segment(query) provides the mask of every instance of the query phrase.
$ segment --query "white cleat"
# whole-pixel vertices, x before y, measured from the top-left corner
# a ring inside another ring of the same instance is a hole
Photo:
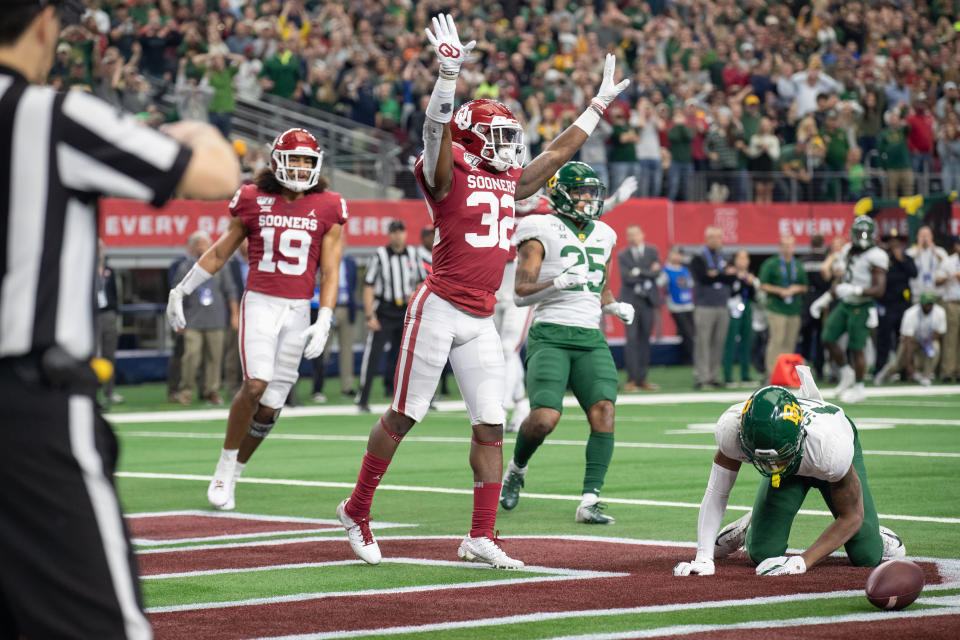
[[[891,530],[881,525],[879,528],[883,544],[883,550],[882,557],[884,560],[895,559],[903,559],[906,555],[905,546],[899,536]]]
[[[842,394],[846,390],[854,386],[856,376],[853,368],[849,365],[844,365],[840,370],[839,381],[835,391],[838,396]]]
[[[854,387],[845,390],[839,394],[839,400],[844,403],[852,404],[862,402],[866,399],[865,389]]]
[[[752,516],[752,510],[745,515],[722,528],[718,534],[715,543],[714,559],[724,558],[735,552],[743,547],[745,543],[746,533],[749,527]]]
[[[346,512],[345,508],[349,498],[342,501],[338,506],[336,510],[337,517],[346,530],[351,548],[360,559],[369,564],[376,565],[381,562],[382,556],[377,542],[371,531],[368,517],[355,522]]]
[[[494,568],[507,569],[517,569],[525,567],[523,562],[509,557],[502,549],[495,540],[487,536],[473,537],[467,535],[460,544],[458,550],[458,555],[461,559],[472,562],[483,562]]]
[[[214,507],[220,510],[228,511],[235,509],[235,497],[234,499],[236,477],[235,476],[235,464],[225,463],[221,460],[217,465],[215,472],[208,487],[207,495],[209,503]]]

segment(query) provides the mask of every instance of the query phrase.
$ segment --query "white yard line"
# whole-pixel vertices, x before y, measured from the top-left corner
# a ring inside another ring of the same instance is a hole
[[[212,439],[222,440],[223,435],[219,433],[183,432],[132,431],[118,433],[123,437],[150,438]],[[661,449],[707,451],[715,451],[716,445],[630,442],[616,441],[615,447],[624,448]],[[281,434],[271,434],[270,440],[326,441],[342,441],[367,442],[368,436],[325,435],[319,434]],[[960,453],[946,452],[922,452],[874,450],[864,450],[864,454],[902,456],[940,457],[949,458],[960,457]],[[469,444],[471,438],[459,437],[406,436],[403,442]],[[587,441],[573,440],[548,439],[542,444],[550,446],[569,446],[584,447]],[[702,432],[698,430],[677,430],[665,432],[685,434]],[[960,426],[960,419],[956,423]]]
[[[265,478],[244,478],[239,479],[240,483],[306,487],[353,489],[354,483]],[[200,475],[139,472],[116,472],[116,476],[126,478],[180,480],[210,482],[210,476]],[[473,495],[473,490],[446,488],[382,484],[378,490],[464,495]],[[619,498],[604,496],[604,502],[640,506],[694,508],[699,509],[699,503],[693,503]],[[951,524],[960,524],[960,518],[952,518],[886,514],[878,514],[881,519]],[[579,501],[581,496],[555,494],[521,493],[521,496],[527,498],[572,501]],[[828,510],[812,510],[802,509],[798,513],[802,515],[823,516],[833,516]],[[730,505],[728,509],[743,511],[748,511],[753,507]]]
[[[656,405],[667,404],[678,405],[694,403],[730,403],[743,401],[749,394],[744,391],[717,391],[712,392],[621,395],[616,399],[619,405]],[[115,413],[107,416],[110,423],[119,424],[183,422],[190,421],[226,421],[229,409],[199,409],[197,410]],[[938,385],[929,387],[886,388],[865,388],[866,397],[871,398],[954,396],[960,394],[960,385]],[[377,416],[388,408],[388,404],[371,405],[372,414],[360,414],[354,405],[341,405],[284,408],[284,417],[344,416],[357,415]],[[454,411],[465,411],[465,405],[461,400],[436,402],[439,412]],[[563,401],[563,407],[579,407],[575,398],[568,396]],[[825,398],[831,398],[835,395],[832,389],[821,390]]]
[[[259,638],[258,640],[326,640],[374,635],[397,635],[422,632],[432,632],[540,622],[565,619],[690,611],[742,606],[761,606],[831,598],[862,596],[863,590],[844,590],[838,591],[749,598],[626,608],[552,612],[546,612],[453,622],[391,627],[387,628],[290,635]],[[889,619],[893,617],[923,617],[937,611],[940,615],[952,615],[960,613],[960,607],[930,610],[894,612],[879,611],[875,613],[851,615],[868,617],[870,621]],[[627,638],[638,637],[635,632],[626,632],[616,638]],[[767,622],[771,627],[783,621],[772,620]],[[608,636],[591,635],[590,639]],[[725,629],[727,625],[714,625]],[[656,632],[646,637],[656,637]],[[650,629],[643,632],[652,632],[657,630]],[[765,624],[759,622],[743,624]],[[839,619],[848,616],[834,616]],[[904,615],[891,616],[891,613]]]
[[[183,578],[278,570],[316,568],[335,566],[357,565],[364,566],[364,562],[360,560],[346,560],[309,563],[302,563],[195,571],[140,576],[144,579],[160,579]],[[623,577],[630,574],[619,572],[591,571],[539,566],[526,566],[520,571],[537,574],[579,577],[582,578]],[[489,570],[488,566],[482,564],[458,561],[450,561],[419,558],[390,557],[383,560],[383,564],[405,564],[419,566],[453,567],[461,569],[482,570]]]

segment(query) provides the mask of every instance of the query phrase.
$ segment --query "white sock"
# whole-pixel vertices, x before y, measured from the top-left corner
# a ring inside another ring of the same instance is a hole
[[[218,472],[221,468],[225,470],[234,467],[237,463],[237,458],[239,449],[222,449],[221,455],[217,465]]]
[[[855,383],[854,388],[855,390],[859,391],[863,391],[864,389],[864,385],[863,381],[859,381]]]
[[[583,493],[582,498],[581,505],[589,506],[595,504],[599,501],[599,495],[592,493]]]
[[[510,459],[508,463],[508,470],[514,472],[518,473],[522,476],[525,476],[528,468],[527,466],[521,467],[517,466],[513,459]]]
[[[240,478],[246,465],[246,463],[237,462],[234,469],[234,478],[235,480]]]

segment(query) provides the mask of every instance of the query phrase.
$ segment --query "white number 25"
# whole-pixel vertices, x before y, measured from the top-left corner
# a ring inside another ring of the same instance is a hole
[[[512,213],[514,209],[514,197],[509,194],[503,194],[499,200],[494,193],[487,191],[477,191],[470,194],[466,201],[467,206],[486,206],[489,210],[483,213],[481,219],[481,224],[488,228],[486,234],[470,233],[465,233],[465,240],[472,246],[479,248],[488,248],[497,246],[504,250],[509,250],[510,244],[509,232],[514,226],[514,217],[511,215],[500,220],[500,209],[506,209]]]

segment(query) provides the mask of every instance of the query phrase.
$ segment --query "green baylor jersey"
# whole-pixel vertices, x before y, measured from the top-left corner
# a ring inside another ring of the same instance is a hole
[[[601,292],[607,278],[606,268],[616,243],[616,233],[605,223],[599,220],[590,222],[581,230],[566,218],[555,214],[526,216],[520,220],[513,237],[514,244],[519,245],[528,240],[537,239],[544,247],[544,256],[537,282],[550,282],[564,270],[572,269],[584,272],[588,279],[588,284],[578,289],[560,291],[541,301],[534,308],[533,321],[594,329],[599,327],[602,315],[601,302]]]

